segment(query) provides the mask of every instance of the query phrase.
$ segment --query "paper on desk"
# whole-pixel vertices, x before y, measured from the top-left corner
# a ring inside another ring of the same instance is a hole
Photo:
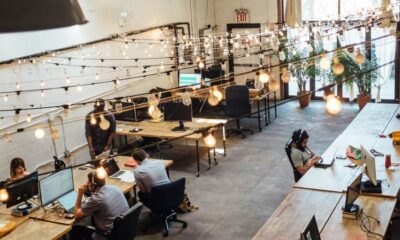
[[[121,181],[130,183],[134,183],[135,181],[134,175],[132,171],[127,171],[123,173],[119,178]]]

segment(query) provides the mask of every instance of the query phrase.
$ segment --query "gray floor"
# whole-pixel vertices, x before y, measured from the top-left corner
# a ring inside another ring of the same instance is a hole
[[[358,113],[358,106],[354,104],[345,104],[341,113],[337,116],[328,115],[325,111],[325,104],[321,102],[312,102],[307,109],[300,109],[297,102],[292,102],[279,107],[277,119],[273,119],[272,123],[262,131],[250,136],[243,140],[239,137],[233,137],[227,140],[228,155],[224,157],[218,156],[219,164],[208,170],[203,166],[200,178],[195,177],[194,149],[190,142],[175,143],[173,149],[163,151],[166,157],[175,161],[171,171],[172,180],[182,177],[186,178],[186,189],[192,203],[199,206],[199,210],[179,215],[179,218],[188,222],[188,228],[183,230],[176,225],[172,228],[169,239],[213,239],[217,240],[230,239],[250,239],[266,221],[289,192],[293,183],[293,176],[291,168],[285,154],[283,146],[290,136],[293,130],[300,128],[306,129],[310,133],[309,146],[315,152],[321,154],[330,144],[347,126]],[[137,239],[163,239],[160,228],[156,228],[145,234],[139,231]],[[141,227],[149,222],[148,209],[144,209],[140,221]],[[243,121],[243,126],[257,129],[255,119]]]

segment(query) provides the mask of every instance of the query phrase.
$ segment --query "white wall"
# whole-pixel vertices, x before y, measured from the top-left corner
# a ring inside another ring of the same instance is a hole
[[[85,25],[53,30],[8,34],[0,34],[0,60],[5,60],[86,42],[109,36],[114,33],[130,31],[175,22],[191,22],[195,32],[207,24],[214,25],[213,0],[113,0],[100,0],[92,1],[86,0],[80,2],[86,17],[90,22]],[[94,74],[99,73],[100,81],[113,79],[117,76],[126,77],[126,71],[101,70],[87,67],[82,74],[79,69],[72,67],[57,67],[53,65],[37,63],[33,64],[28,63],[22,64],[14,64],[0,66],[0,91],[16,91],[16,81],[21,85],[21,90],[40,88],[40,81],[44,79],[46,87],[66,85],[66,76],[71,76],[72,84],[94,82]],[[147,92],[155,86],[170,87],[165,75],[153,78],[131,80],[123,83],[122,87],[115,89],[112,83],[85,87],[81,93],[72,88],[67,93],[63,90],[57,90],[45,92],[45,97],[40,97],[40,91],[21,95],[10,94],[8,102],[3,101],[4,94],[0,94],[0,109],[7,109],[17,107],[25,107],[31,104],[40,105],[58,105],[92,99],[100,96],[107,98]],[[45,128],[47,137],[38,141],[34,136],[34,131],[37,124],[22,133],[10,134],[12,141],[8,142],[5,138],[0,138],[0,179],[8,177],[9,163],[13,157],[20,157],[24,158],[30,171],[42,164],[51,160],[54,153],[48,128]],[[83,119],[86,113],[91,110],[93,106],[83,106],[73,109],[70,115],[65,119],[66,143],[68,149],[72,150],[86,143],[84,135],[84,123]],[[85,55],[96,56],[96,52],[107,50],[109,55],[103,58],[122,57],[123,43],[108,42],[78,50],[62,53],[63,56],[81,56],[81,52]],[[0,121],[0,136],[17,128],[30,126],[24,120],[24,115],[16,125],[11,117],[13,113],[0,112],[0,116],[7,117]],[[162,55],[158,46],[154,45],[152,50],[144,46],[136,48],[130,47],[126,50],[127,56],[138,57],[148,56],[144,52],[145,48],[154,56]],[[52,118],[59,109],[31,111],[31,114],[40,116],[33,119],[32,123],[40,122],[42,126],[46,127],[46,116],[39,115],[47,112],[51,113]],[[128,22],[125,28],[120,28],[118,24],[118,16],[121,11],[126,11],[128,15]],[[88,161],[88,154],[79,154],[74,156],[77,162]],[[138,35],[137,38],[154,38],[159,37],[155,32]],[[57,140],[58,154],[63,152],[63,142],[61,138]],[[142,68],[130,68],[130,75],[141,74]],[[95,65],[100,63],[86,60],[84,65]],[[143,64],[159,64],[159,60],[147,61]],[[122,64],[111,61],[105,61],[104,65]],[[81,60],[72,60],[77,64],[83,64]],[[148,69],[148,73],[156,72],[156,69]],[[60,124],[55,126],[61,132]],[[48,56],[39,60],[49,60]],[[165,52],[171,52],[170,46]],[[52,63],[58,60],[52,58]],[[23,111],[21,115],[27,114]]]

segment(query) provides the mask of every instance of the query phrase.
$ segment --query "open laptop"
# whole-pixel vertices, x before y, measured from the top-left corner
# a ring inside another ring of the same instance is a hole
[[[130,172],[132,171],[120,170],[120,169],[115,159],[110,159],[103,162],[102,165],[106,171],[108,176],[111,178],[119,179],[123,176],[122,175]]]
[[[78,195],[76,191],[72,191],[63,196],[58,199],[59,202],[65,210],[65,211],[69,213],[73,213],[75,208],[75,203]]]
[[[336,154],[338,150],[338,148],[336,148],[336,150],[332,158],[326,159],[320,158],[322,159],[318,161],[314,166],[317,168],[327,168],[332,166],[335,160]]]

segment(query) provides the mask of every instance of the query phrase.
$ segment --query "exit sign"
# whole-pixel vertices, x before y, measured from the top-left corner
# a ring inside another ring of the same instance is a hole
[[[249,21],[249,13],[247,9],[236,9],[235,12],[235,21],[238,23],[248,23]]]

